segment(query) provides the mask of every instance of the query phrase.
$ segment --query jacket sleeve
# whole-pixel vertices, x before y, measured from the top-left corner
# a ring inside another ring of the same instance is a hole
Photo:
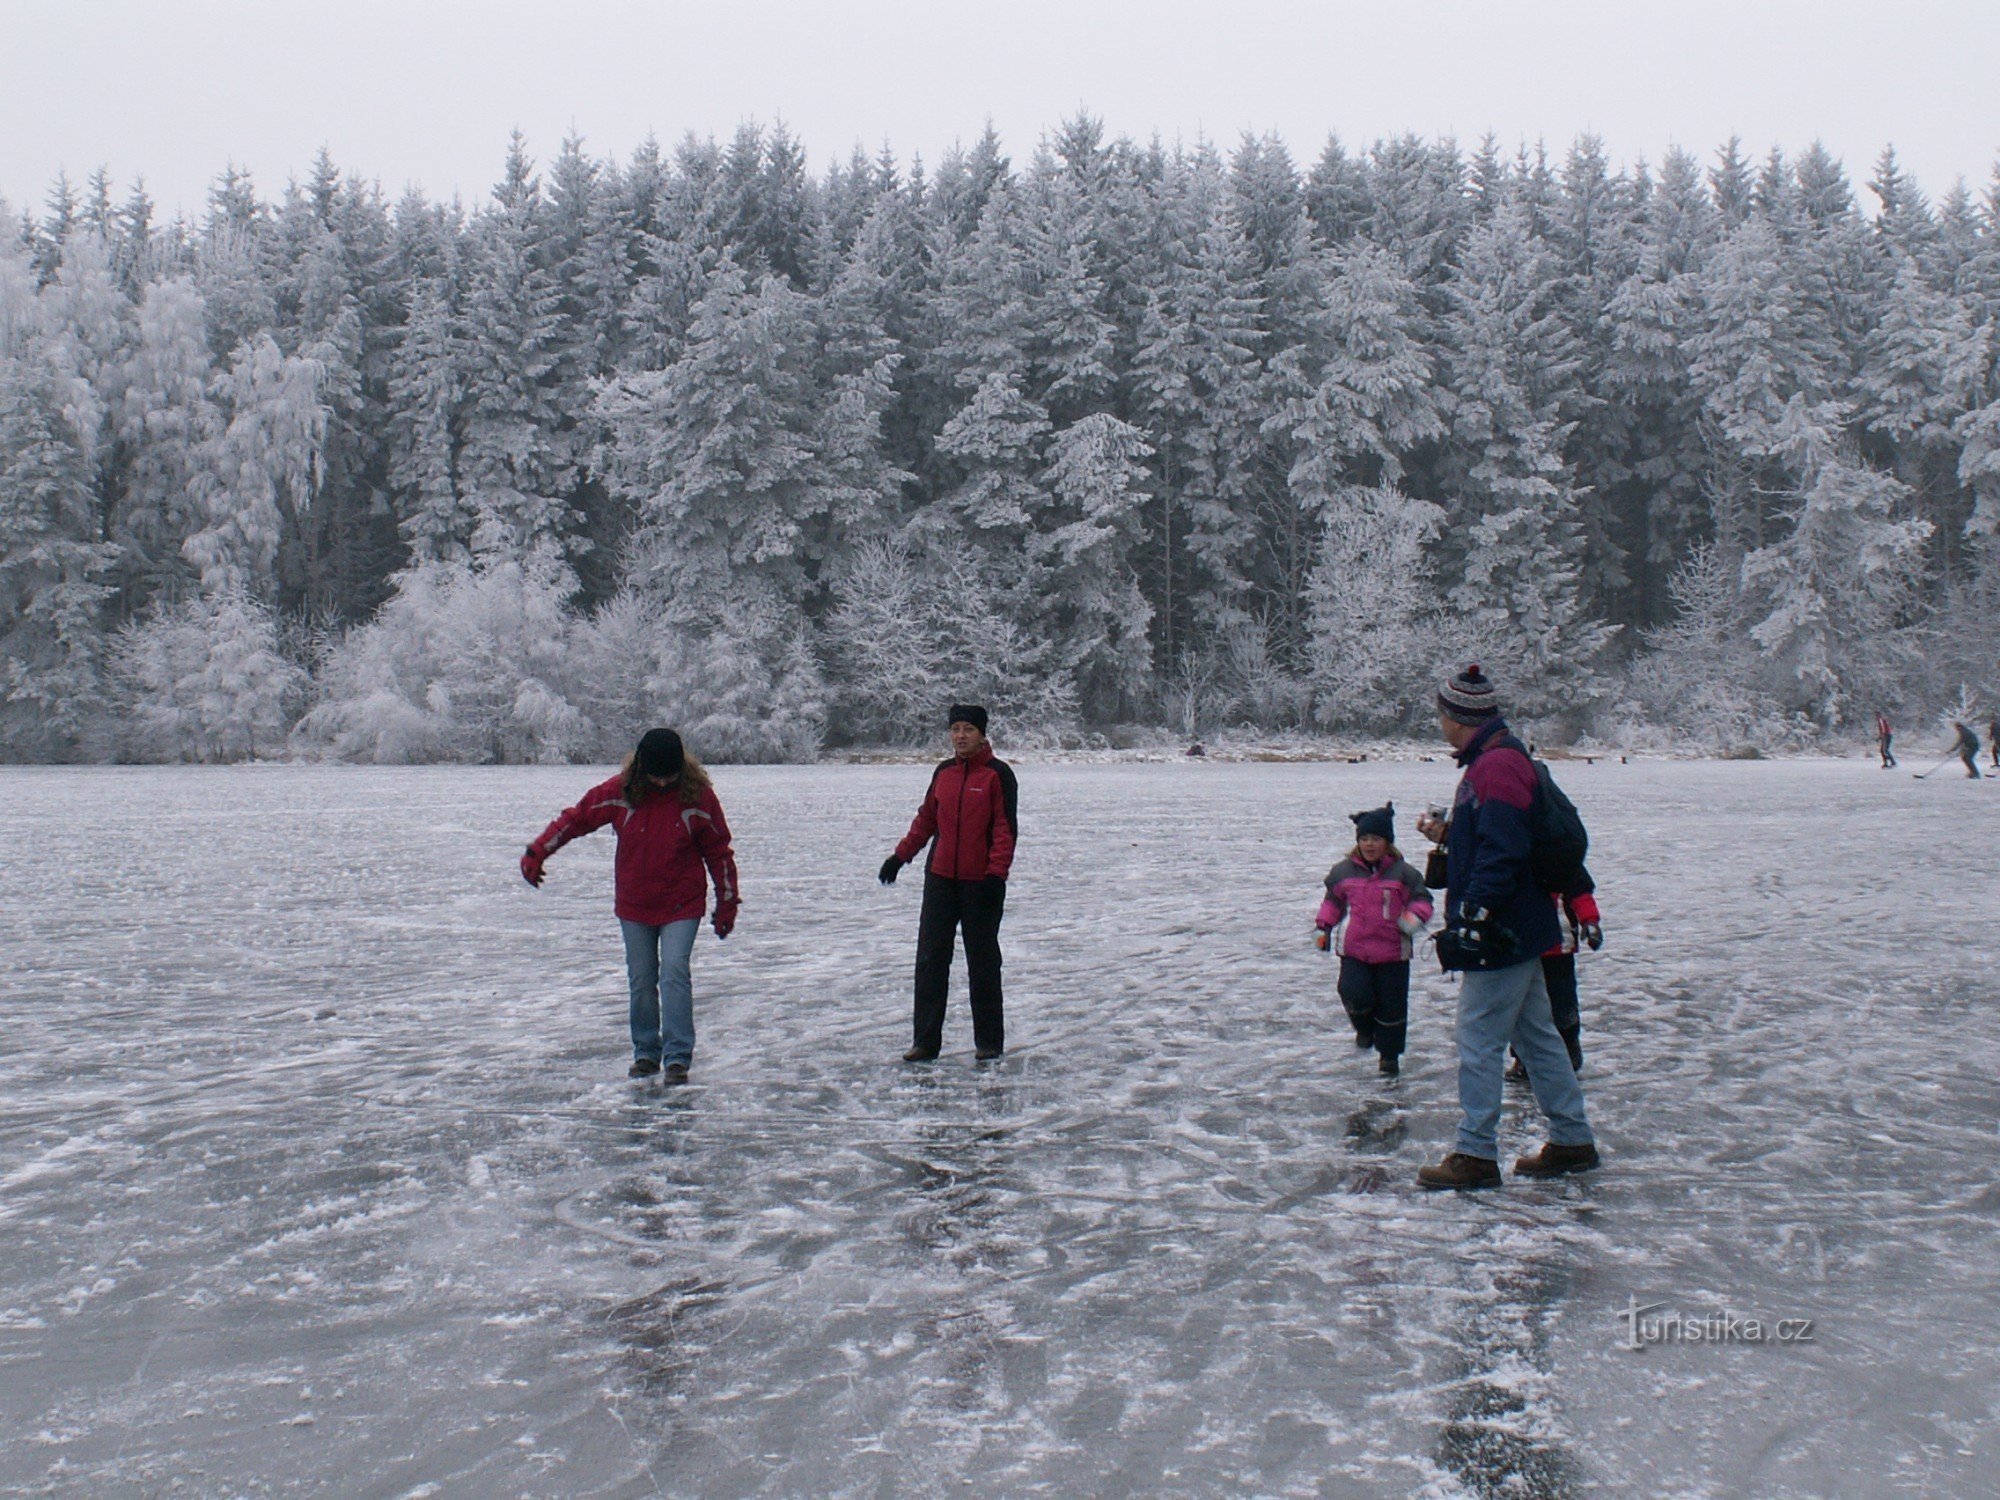
[[[988,877],[1005,879],[1010,871],[1017,837],[1018,787],[1012,768],[995,759],[993,767],[1000,783],[1002,794],[999,807],[994,810],[988,845]]]
[[[936,784],[941,769],[934,772],[924,799],[905,836],[896,846],[894,852],[897,858],[906,864],[912,861],[936,835],[938,823]]]
[[[1471,856],[1462,891],[1453,892],[1454,910],[1483,907],[1493,912],[1512,900],[1527,880],[1531,838],[1531,808],[1535,782],[1534,769],[1524,754],[1510,749],[1495,749],[1480,756],[1468,773],[1476,802]]]
[[[1570,898],[1566,901],[1569,916],[1573,924],[1601,922],[1600,910],[1594,896],[1586,892]]]
[[[1435,912],[1430,891],[1417,868],[1404,861],[1398,872],[1398,878],[1406,890],[1405,909],[1406,913],[1416,916],[1420,922],[1427,923]]]
[[[612,821],[623,804],[620,783],[615,778],[592,789],[575,805],[562,811],[529,846],[545,858],[567,843],[594,831]]]
[[[1346,916],[1347,903],[1340,887],[1350,872],[1349,861],[1343,860],[1330,870],[1324,882],[1325,898],[1321,907],[1321,916],[1327,926],[1335,926]]]
[[[703,798],[702,808],[707,818],[693,820],[691,826],[696,843],[715,889],[717,909],[740,906],[740,890],[731,835],[720,803],[711,789]]]
[[[1338,925],[1341,915],[1337,909],[1333,897],[1329,894],[1321,903],[1315,919],[1315,927],[1330,930]]]

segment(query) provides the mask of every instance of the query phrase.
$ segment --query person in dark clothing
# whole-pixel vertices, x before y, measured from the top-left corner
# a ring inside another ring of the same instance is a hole
[[[1987,731],[1992,767],[1996,770],[2000,770],[2000,713],[1990,717]]]
[[[1892,752],[1893,729],[1885,714],[1878,713],[1877,726],[1879,752],[1883,769],[1896,767],[1898,763]]]
[[[984,1062],[1002,1055],[1005,1041],[999,934],[1017,831],[1017,784],[1011,768],[995,757],[985,735],[989,716],[980,705],[953,705],[947,717],[954,756],[937,767],[924,800],[905,837],[881,866],[879,880],[892,885],[902,869],[930,844],[920,918],[915,973],[913,1046],[903,1056],[908,1063],[935,1060],[941,1049],[951,963],[959,929],[964,933],[976,1057]]]
[[[1446,829],[1428,816],[1418,827],[1428,838],[1445,838],[1448,855],[1446,923],[1436,945],[1442,965],[1461,972],[1456,1031],[1461,1119],[1454,1148],[1439,1164],[1419,1169],[1418,1182],[1427,1189],[1500,1187],[1497,1139],[1506,1051],[1510,1043],[1528,1065],[1532,1088],[1551,1129],[1548,1144],[1515,1162],[1516,1175],[1536,1178],[1590,1170],[1600,1163],[1583,1096],[1553,1016],[1540,955],[1560,941],[1556,907],[1530,871],[1533,810],[1539,779],[1524,746],[1502,719],[1494,686],[1474,663],[1445,682],[1438,691],[1439,727],[1463,771]]]
[[[1971,779],[1980,779],[1981,775],[1977,763],[1979,746],[1976,734],[1963,722],[1953,721],[1956,732],[1954,748]]]

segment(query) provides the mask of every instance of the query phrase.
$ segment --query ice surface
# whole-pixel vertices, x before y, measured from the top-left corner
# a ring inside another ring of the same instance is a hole
[[[7,888],[0,919],[0,1490],[11,1493],[684,1494],[1178,1493],[1786,1496],[1990,1493],[2000,1383],[1995,948],[2000,922],[2000,786],[1832,763],[1562,767],[1591,826],[1609,944],[1583,961],[1587,1093],[1608,1160],[1593,1180],[1433,1198],[1410,1189],[1414,1168],[1446,1147],[1454,1114],[1447,980],[1420,970],[1405,1077],[1385,1086],[1352,1047],[1309,923],[1349,811],[1392,797],[1406,815],[1451,787],[1437,764],[1021,766],[1023,840],[1006,923],[1010,1056],[976,1070],[960,988],[937,1065],[903,1066],[918,883],[879,888],[873,872],[923,790],[922,767],[720,769],[747,892],[737,935],[699,945],[696,1085],[629,1084],[608,833],[561,852],[539,894],[517,879],[519,846],[594,779],[588,769],[121,769],[0,771]],[[1625,1348],[1627,1301],[1817,1321],[1813,1344]],[[1514,1091],[1502,1150],[1537,1142],[1532,1101]]]

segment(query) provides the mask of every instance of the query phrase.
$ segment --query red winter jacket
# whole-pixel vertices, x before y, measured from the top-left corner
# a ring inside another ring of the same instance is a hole
[[[1584,924],[1601,923],[1601,913],[1592,893],[1584,892],[1566,898],[1558,894],[1552,896],[1559,915],[1565,919],[1561,924],[1562,934],[1556,944],[1544,951],[1543,957],[1570,955],[1579,951],[1579,928]]]
[[[740,897],[730,833],[721,807],[712,789],[703,790],[696,805],[686,805],[672,788],[646,797],[635,807],[625,801],[622,774],[600,784],[552,821],[531,847],[545,857],[568,842],[611,823],[618,829],[615,863],[615,913],[621,919],[658,927],[682,920],[700,920],[706,909],[707,877],[714,878],[718,909],[737,907]]]
[[[1017,786],[1011,768],[994,757],[990,746],[982,745],[970,758],[947,760],[936,769],[926,796],[905,837],[895,848],[896,857],[908,864],[929,841],[935,840],[927,868],[930,873],[958,880],[1004,879],[1010,871],[1016,838]]]

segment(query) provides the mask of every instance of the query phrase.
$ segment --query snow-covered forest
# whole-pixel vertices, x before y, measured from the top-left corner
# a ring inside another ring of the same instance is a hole
[[[39,211],[0,211],[0,758],[222,760],[297,751],[373,760],[545,761],[610,756],[647,722],[674,721],[713,759],[804,759],[828,743],[909,742],[951,697],[988,700],[1004,733],[1081,737],[1126,724],[1386,732],[1426,718],[1439,665],[1476,656],[1541,733],[1761,744],[1808,741],[2000,690],[2000,184],[1930,202],[1886,150],[1861,189],[1826,151],[1688,154],[1622,167],[1588,136],[1559,154],[1401,138],[1299,160],[1275,137],[1223,149],[1115,140],[1080,115],[1017,164],[989,133],[932,164],[861,153],[819,175],[782,126],[603,161],[572,140],[540,164],[517,136],[487,203],[397,199],[325,158],[271,202],[237,170],[219,177],[200,220],[161,222],[143,189],[59,180]]]

